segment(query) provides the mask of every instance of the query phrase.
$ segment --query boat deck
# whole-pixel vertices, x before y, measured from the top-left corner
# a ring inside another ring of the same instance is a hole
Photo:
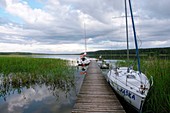
[[[72,113],[110,113],[125,113],[125,111],[114,93],[112,89],[107,82],[102,74],[102,73],[99,67],[95,61],[91,61],[91,62],[87,70],[87,73],[85,77],[79,93],[77,98],[76,102],[72,111]]]

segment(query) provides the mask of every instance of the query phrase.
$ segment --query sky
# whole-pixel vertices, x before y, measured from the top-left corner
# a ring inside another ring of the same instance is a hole
[[[0,52],[22,52],[45,53],[51,53],[55,54],[64,53],[80,53],[85,51],[85,38],[86,36],[87,47],[87,51],[106,50],[115,50],[126,49],[126,44],[124,8],[124,0],[0,0]],[[170,0],[131,0],[132,4],[135,22],[137,37],[139,48],[147,48],[166,47],[170,47],[170,11],[169,3],[170,5]],[[129,42],[130,48],[135,48],[134,41],[130,15],[128,6]]]

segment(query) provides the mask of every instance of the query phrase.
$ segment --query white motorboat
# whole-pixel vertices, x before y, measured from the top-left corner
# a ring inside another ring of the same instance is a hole
[[[97,63],[101,70],[102,69],[109,69],[109,63],[108,63],[103,59],[101,55],[100,55],[97,61]]]

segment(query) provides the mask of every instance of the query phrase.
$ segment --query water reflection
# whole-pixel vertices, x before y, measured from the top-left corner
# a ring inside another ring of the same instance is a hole
[[[74,98],[65,98],[65,97],[64,93],[58,90],[58,92],[60,96],[59,100],[56,101],[56,98],[53,96],[51,96],[51,92],[49,92],[48,88],[44,85],[40,86],[42,87],[38,86],[33,87],[35,88],[23,89],[21,94],[14,94],[13,97],[8,97],[10,98],[6,101],[8,102],[1,102],[0,107],[1,113],[10,113],[8,112],[17,113],[23,113],[21,112],[28,113],[33,113],[31,112],[40,113],[46,112],[51,113],[49,112],[53,113],[65,111],[65,110],[60,110],[64,107],[62,106],[67,106],[71,109],[72,107],[73,101]],[[70,109],[66,108],[66,111]],[[68,96],[70,96],[69,94]]]
[[[76,96],[76,92],[78,89],[76,88],[77,80],[76,82],[77,77],[72,73],[74,75],[68,75],[57,77],[59,76],[49,75],[42,75],[36,76],[32,74],[13,74],[11,73],[10,75],[6,76],[5,77],[2,73],[0,76],[0,109],[1,113],[23,113],[21,112],[28,113],[32,112],[41,113],[45,112],[52,113],[70,111],[72,108],[74,104]],[[67,109],[63,109],[64,106],[67,106]]]
[[[86,75],[87,74],[87,70],[88,66],[77,66],[78,70],[80,70],[80,75]]]
[[[20,73],[16,74],[11,73],[10,75],[6,76],[2,74],[0,74],[0,113],[53,113],[67,113],[71,112],[75,102],[77,94],[79,93],[80,88],[88,67],[75,67],[76,62],[70,60],[69,65],[74,66],[71,68],[75,68],[75,73],[74,71],[72,75],[60,76],[60,78],[56,77],[58,76],[48,75],[40,75],[36,76],[33,74]]]
[[[58,76],[53,75],[41,76],[43,75],[35,76],[30,74],[28,75],[18,74],[16,75],[12,74],[8,75],[10,76],[2,77],[1,75],[0,90],[0,97],[3,97],[4,101],[6,101],[8,95],[9,96],[10,94],[14,94],[14,92],[17,92],[18,94],[22,94],[21,93],[24,88],[29,89],[29,88],[33,88],[37,85],[41,87],[44,85],[45,85],[52,94],[56,97],[58,97],[58,90],[65,92],[65,94],[67,94],[75,84],[74,83],[74,77],[72,76],[66,76],[62,78],[58,78]]]

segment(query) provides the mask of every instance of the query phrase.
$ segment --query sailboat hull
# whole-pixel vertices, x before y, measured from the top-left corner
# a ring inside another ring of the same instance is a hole
[[[87,66],[91,63],[90,62],[88,63],[78,63],[78,66]]]
[[[77,61],[78,66],[88,66],[90,63],[90,59],[86,57],[82,57],[84,58],[79,58]]]
[[[127,80],[127,75],[128,75],[130,74],[125,72],[127,71],[120,70],[122,71],[119,70],[119,72],[114,70],[111,70],[107,75],[107,80],[111,86],[122,98],[131,105],[138,110],[141,110],[143,105],[148,92],[148,90],[150,86],[150,84],[147,84],[146,88],[147,90],[146,89],[143,93],[140,91],[140,87],[141,83],[138,80],[138,78],[128,78]],[[132,73],[129,73],[132,75],[136,75],[136,72],[135,73],[134,69]],[[145,82],[145,83],[149,81],[148,80],[146,77]],[[128,80],[129,79],[131,80]]]

